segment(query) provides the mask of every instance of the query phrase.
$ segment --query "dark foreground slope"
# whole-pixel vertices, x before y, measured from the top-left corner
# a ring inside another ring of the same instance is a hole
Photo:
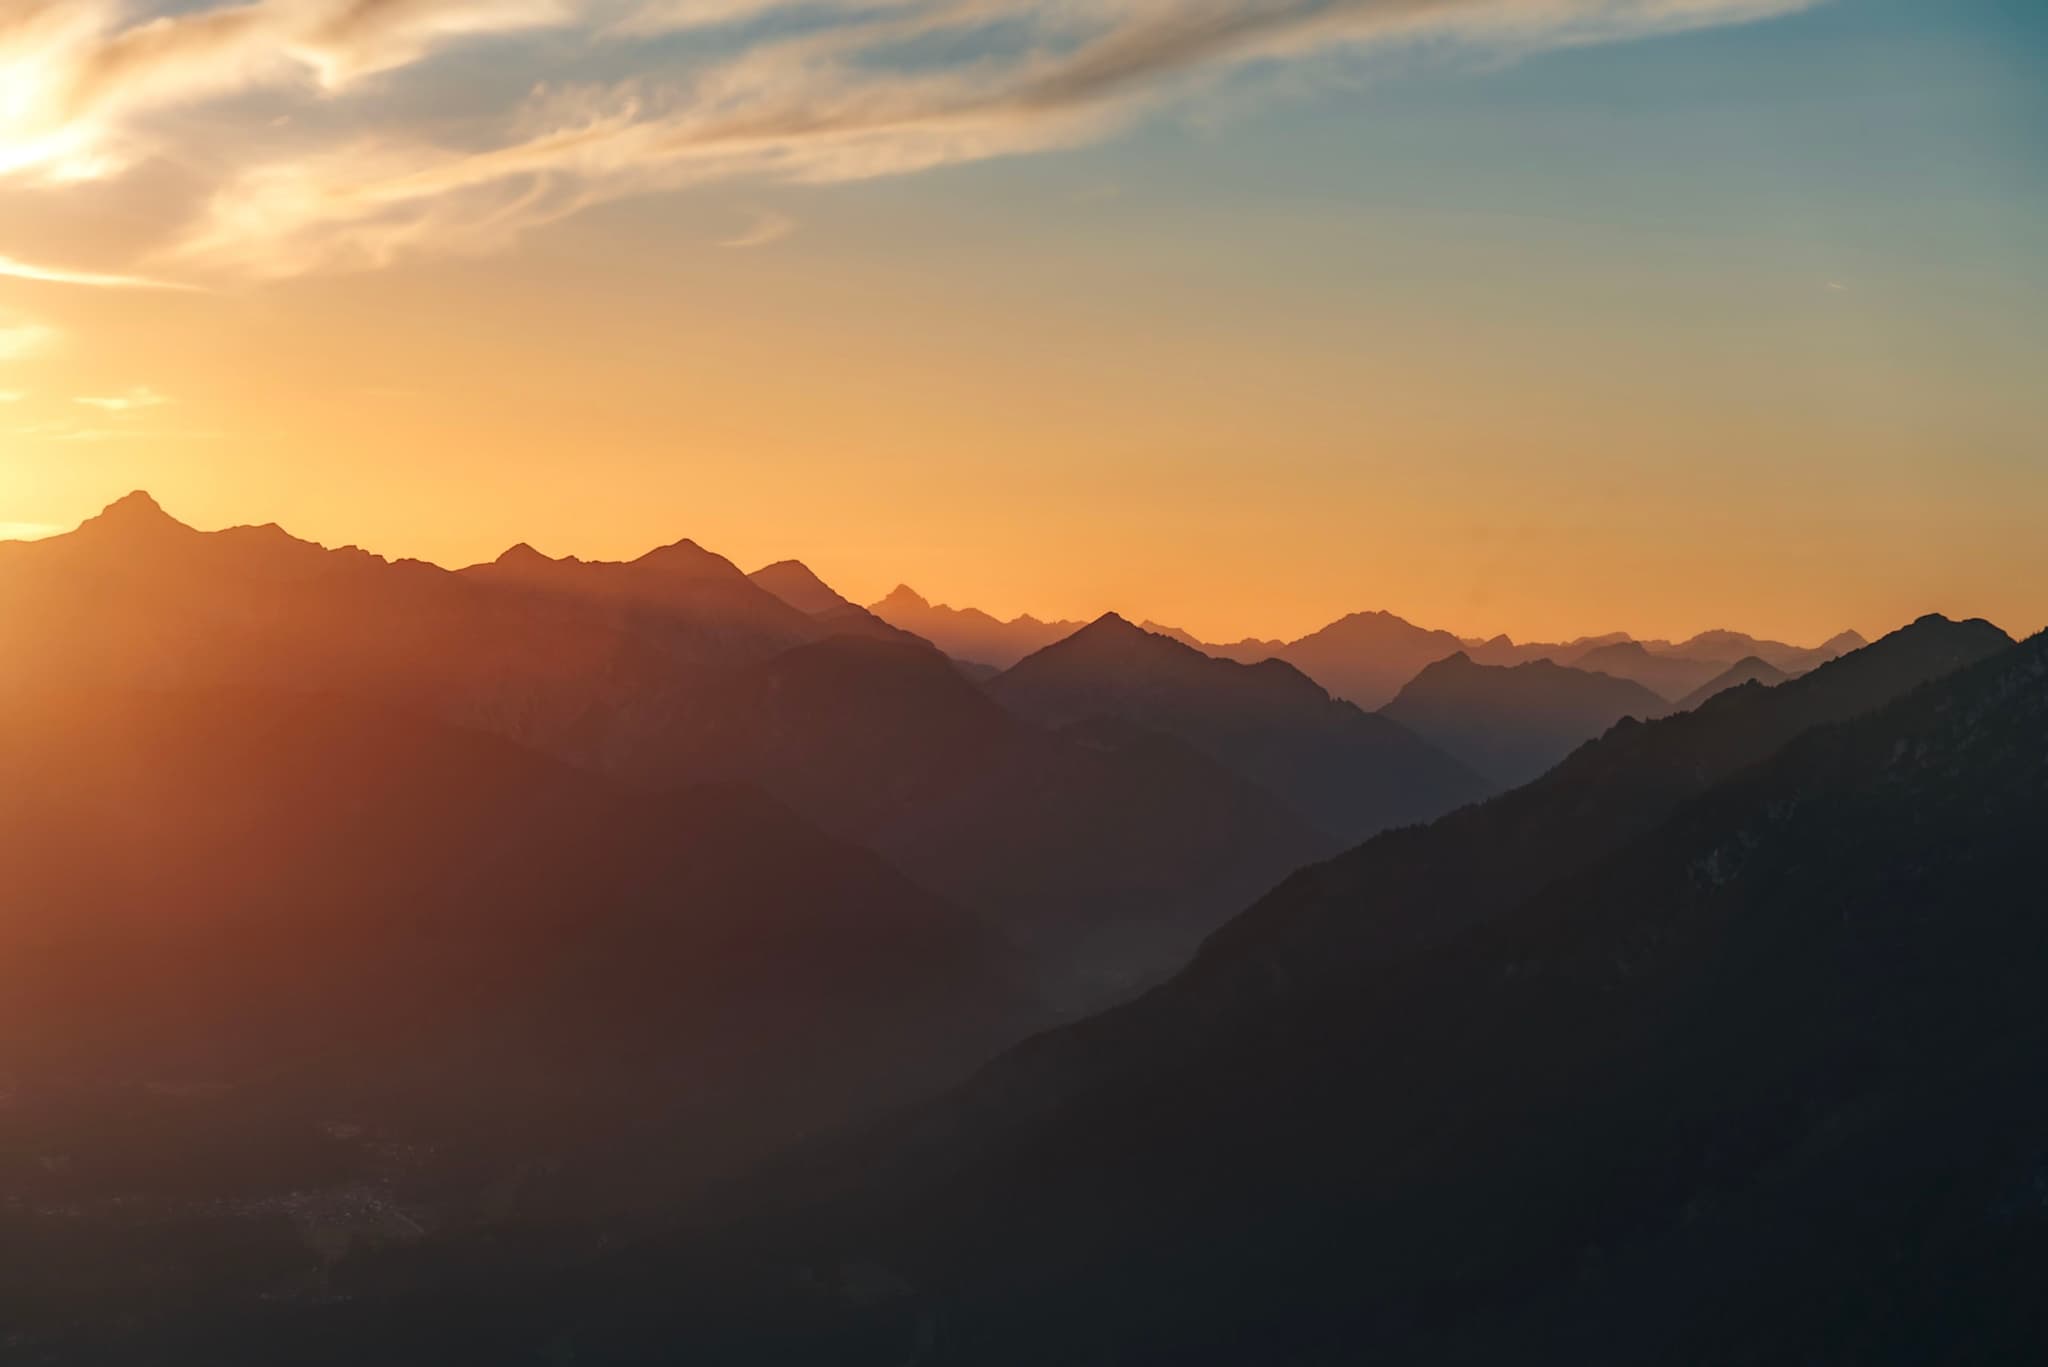
[[[374,1346],[383,1360],[1039,1363],[2029,1361],[2045,1342],[2035,1288],[2048,1266],[2048,1218],[2039,1195],[2048,1106],[2036,1083],[2048,1040],[2048,921],[2041,916],[2039,841],[2048,816],[2048,637],[2011,649],[1988,627],[1928,620],[1779,689],[1739,688],[1702,712],[1616,731],[1528,789],[1301,874],[1213,940],[1188,972],[1136,1004],[1023,1046],[915,1122],[818,1155],[703,1224],[532,1292],[460,1293],[193,1330],[178,1351],[343,1361]]]
[[[957,1078],[1035,1019],[999,944],[974,918],[753,791],[725,786],[662,796],[626,792],[492,738],[328,698],[67,694],[56,702],[11,696],[0,719],[0,1115],[0,1244],[7,1267],[0,1319],[11,1330],[192,1299],[312,1295],[345,1252],[402,1251],[514,1220],[603,1230],[795,1141]]]

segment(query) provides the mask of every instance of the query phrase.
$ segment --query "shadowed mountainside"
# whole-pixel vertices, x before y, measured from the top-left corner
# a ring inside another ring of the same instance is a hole
[[[1538,660],[1510,667],[1481,666],[1462,651],[1426,667],[1381,712],[1485,775],[1498,788],[1513,788],[1542,774],[1584,742],[1598,736],[1626,716],[1646,721],[1672,710],[1662,698],[1634,682]]]
[[[924,639],[890,624],[837,593],[806,566],[797,560],[785,560],[763,567],[748,576],[751,581],[820,624],[827,633],[869,636],[901,643],[930,645]]]
[[[11,1328],[61,1312],[68,1297],[115,1288],[137,1309],[186,1294],[153,1241],[252,1243],[261,1266],[194,1267],[195,1296],[305,1291],[322,1274],[326,1234],[401,1247],[513,1220],[615,1228],[815,1130],[879,1111],[957,1076],[1043,1018],[1008,947],[973,917],[751,789],[709,786],[661,796],[627,791],[494,738],[332,697],[68,691],[60,697],[13,695],[0,722],[0,849],[5,849],[6,916],[0,919],[0,1068],[8,1125],[0,1153],[0,1243],[58,1221],[80,1264],[23,1269],[3,1295]]]
[[[1109,715],[1181,739],[1288,801],[1317,826],[1350,844],[1387,827],[1432,819],[1489,791],[1477,775],[1398,725],[1336,700],[1293,667],[1275,659],[1249,665],[1213,658],[1176,640],[1138,628],[1109,613],[1078,632],[1031,656],[987,684],[988,691],[1011,710],[1041,724],[1058,727]]]
[[[1760,1347],[1825,1343],[1863,1360],[1920,1361],[1935,1342],[1993,1358],[2041,1333],[2034,1279],[2048,1263],[2048,1235],[2031,1212],[2048,1112],[2029,1083],[2048,1032],[2037,982],[2048,967],[2048,926],[2037,914],[2038,835],[2048,796],[2048,637],[2016,649],[1989,625],[1927,619],[1779,688],[1742,687],[1703,711],[1617,728],[1534,784],[1421,829],[1393,832],[1290,880],[1211,940],[1188,971],[1133,1005],[1026,1043],[913,1121],[813,1155],[697,1225],[513,1304],[458,1295],[285,1322],[277,1341],[345,1360],[351,1338],[407,1361],[427,1351],[510,1358],[544,1342],[583,1361],[884,1362],[1324,1362],[1368,1354],[1389,1362],[1752,1360]]]
[[[1048,992],[1072,1010],[1106,1004],[1178,964],[1208,930],[1289,871],[1338,847],[1283,801],[1180,740],[1127,723],[1036,726],[1010,713],[930,649],[845,637],[784,653],[707,699],[704,711],[720,723],[689,734],[682,757],[650,756],[658,767],[753,779],[837,832],[874,846],[940,890],[983,910],[1041,966]]]

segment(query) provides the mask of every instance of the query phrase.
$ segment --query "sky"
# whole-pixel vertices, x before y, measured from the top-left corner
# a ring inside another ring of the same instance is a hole
[[[1941,611],[2035,631],[2048,613],[2048,8],[2033,0],[216,0],[13,0],[0,15],[0,538],[68,527],[135,487],[199,527],[276,521],[307,538],[463,565],[525,540],[550,553],[620,558],[687,535],[750,568],[794,555],[860,602],[907,581],[933,600],[1075,619],[1114,609],[1219,638],[1297,636],[1351,610],[1382,609],[1464,634],[1552,638],[1616,629],[1672,638],[1723,625],[1803,642]]]

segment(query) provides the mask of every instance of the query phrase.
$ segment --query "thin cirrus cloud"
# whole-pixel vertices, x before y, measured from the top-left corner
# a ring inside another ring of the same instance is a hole
[[[787,215],[771,212],[757,214],[755,221],[743,231],[718,242],[719,246],[732,249],[749,249],[763,247],[787,238],[796,228],[796,221]]]
[[[164,9],[172,0],[19,0],[0,24],[0,196],[110,178],[153,156],[178,156],[175,111],[207,107],[231,130],[179,164],[214,167],[195,216],[153,251],[157,270],[37,271],[31,278],[78,284],[137,284],[189,273],[261,278],[384,265],[409,257],[499,250],[534,228],[611,199],[721,182],[830,184],[1092,143],[1216,80],[1246,72],[1351,62],[1419,47],[1496,58],[1775,17],[1825,0],[1094,0],[385,0],[259,0]],[[459,120],[460,136],[403,113],[403,81],[452,45],[488,39],[500,70],[526,70],[533,80],[523,100]],[[347,119],[308,121],[344,134],[301,133],[287,151],[253,127],[234,131],[228,101],[260,91],[273,100],[346,105]],[[578,85],[548,84],[567,50],[600,77]]]
[[[138,386],[119,394],[107,396],[81,396],[73,399],[75,404],[114,414],[134,413],[163,406],[171,402],[169,398],[146,386]]]
[[[197,288],[189,284],[126,273],[76,270],[27,262],[0,254],[0,278],[18,279],[35,282],[112,289],[181,290]]]

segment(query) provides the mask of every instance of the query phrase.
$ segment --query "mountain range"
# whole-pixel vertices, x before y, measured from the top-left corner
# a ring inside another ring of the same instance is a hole
[[[1574,642],[1575,666],[1489,641],[1426,658],[1368,712],[1287,655],[1373,691],[1443,640],[1379,613],[1239,662],[1109,613],[991,670],[850,602],[793,560],[750,574],[688,540],[622,563],[549,558],[525,546],[459,572],[304,543],[273,527],[197,533],[137,494],[68,536],[0,547],[0,1116],[4,1350],[46,1362],[1394,1363],[2026,1360],[2048,1333],[2033,1292],[2048,1263],[2038,1192],[2048,1113],[2031,1082],[2048,1039],[2037,845],[2048,811],[2048,641],[1933,616],[1820,661],[1738,635]],[[1677,698],[1590,665],[1645,670]]]
[[[922,637],[894,626],[840,595],[799,560],[786,560],[767,565],[748,576],[751,581],[790,606],[814,619],[827,633],[866,636],[908,644],[928,644]]]
[[[1168,636],[1145,631],[1112,613],[1018,663],[988,683],[989,692],[1013,712],[1053,728],[1107,715],[1180,739],[1266,787],[1317,826],[1349,845],[1387,827],[1430,819],[1491,792],[1489,782],[1399,724],[1333,698],[1289,664],[1271,658],[1251,665],[1211,657]]]
[[[653,793],[704,782],[751,784],[774,795],[832,834],[876,848],[912,877],[962,904],[1031,956],[1046,996],[1076,1009],[1101,1005],[1176,966],[1203,933],[1297,866],[1340,848],[1337,838],[1253,780],[1170,736],[1124,726],[1039,727],[1001,708],[926,642],[858,618],[811,593],[803,611],[687,539],[626,563],[552,559],[523,546],[459,572],[301,542],[273,526],[198,533],[138,493],[66,536],[0,546],[0,618],[14,634],[9,683],[52,691],[122,681],[125,687],[319,692],[399,707],[500,736]],[[768,579],[802,600],[801,577],[784,568]]]
[[[898,585],[890,594],[869,606],[868,611],[886,622],[924,638],[955,658],[994,670],[1007,669],[1026,656],[1070,634],[1085,624],[1071,621],[1044,622],[1027,614],[1004,621],[976,608],[956,608],[929,602],[906,585]]]
[[[1759,657],[1787,674],[1798,674],[1867,643],[1854,632],[1844,632],[1815,648],[1802,648],[1726,630],[1707,631],[1681,642],[1639,641],[1620,631],[1561,643],[1517,643],[1505,635],[1484,639],[1462,639],[1444,631],[1420,627],[1388,612],[1363,612],[1349,615],[1293,642],[1249,639],[1227,645],[1204,643],[1185,631],[1146,622],[1145,629],[1169,636],[1213,656],[1251,664],[1271,657],[1290,663],[1335,695],[1370,710],[1384,708],[1423,668],[1461,652],[1476,664],[1501,667],[1544,661],[1612,675],[1645,685],[1669,703],[1684,695],[1727,667],[1747,657]]]
[[[1286,882],[1209,941],[1189,969],[1133,1005],[1028,1041],[955,1091],[889,1124],[801,1154],[667,1234],[540,1281],[518,1299],[456,1291],[271,1322],[251,1338],[194,1342],[337,1363],[374,1346],[387,1361],[520,1360],[538,1348],[582,1362],[1326,1362],[1673,1361],[2008,1359],[2040,1341],[2037,1281],[2048,1261],[2037,1185],[2048,1112],[2031,1080],[2048,1037],[2037,843],[2048,790],[2048,637],[2017,647],[1988,624],[1927,619],[1779,687],[1735,689],[1714,707],[1614,729],[1534,784],[1424,827],[1388,833]]]

